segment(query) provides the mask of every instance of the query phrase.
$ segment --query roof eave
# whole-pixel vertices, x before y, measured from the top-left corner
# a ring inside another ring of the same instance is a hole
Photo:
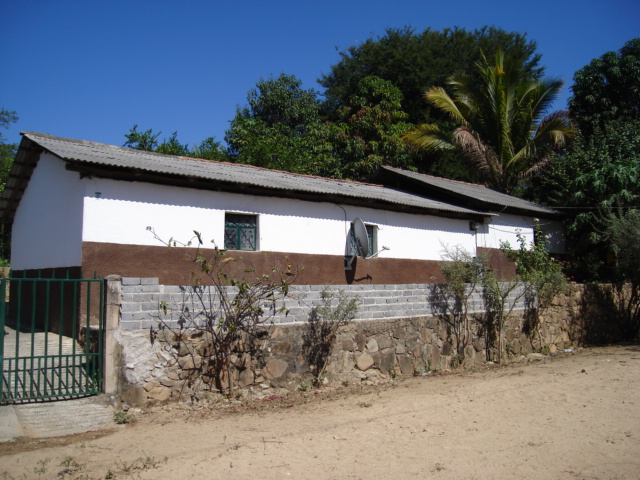
[[[94,164],[84,161],[77,161],[66,159],[66,169],[77,172],[82,176],[93,176],[123,181],[144,182],[170,186],[193,188],[202,190],[215,191],[294,199],[306,201],[338,203],[356,206],[377,207],[396,212],[427,214],[440,217],[465,219],[479,221],[489,214],[485,212],[470,211],[466,212],[406,205],[377,199],[354,197],[339,194],[310,192],[300,190],[266,187],[245,183],[205,179],[197,177],[180,175],[171,175],[132,168],[106,166],[101,164]]]
[[[398,181],[397,186],[401,189],[401,184],[406,187],[415,187],[417,188],[405,188],[414,194],[425,196],[424,193],[435,193],[443,198],[444,202],[460,205],[471,210],[484,210],[493,214],[498,215],[503,213],[533,217],[541,217],[560,220],[566,218],[566,215],[549,207],[539,206],[543,210],[535,209],[530,209],[514,206],[505,205],[480,199],[463,194],[450,189],[431,184],[398,172],[394,169],[383,166],[369,179],[391,178]],[[432,198],[430,195],[425,198]]]

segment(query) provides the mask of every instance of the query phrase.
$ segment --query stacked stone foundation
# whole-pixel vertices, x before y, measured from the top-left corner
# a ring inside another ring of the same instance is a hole
[[[303,336],[308,325],[304,320],[318,300],[319,286],[308,286],[294,294],[297,311],[292,322],[289,318],[261,327],[259,335],[239,341],[229,359],[234,395],[261,398],[307,388],[316,381],[326,384],[376,383],[400,376],[421,375],[454,368],[471,368],[497,359],[497,342],[488,340],[481,309],[476,307],[471,314],[470,327],[465,344],[459,346],[451,325],[444,317],[436,315],[407,315],[408,311],[429,311],[427,286],[400,286],[394,285],[368,290],[359,289],[349,292],[359,295],[361,305],[398,305],[398,298],[410,299],[402,309],[375,308],[359,312],[362,316],[375,318],[359,318],[338,330],[325,369],[319,379],[303,348]],[[168,301],[166,295],[184,294],[185,287],[163,287],[152,279],[124,279],[122,321],[116,337],[122,351],[122,398],[130,404],[141,405],[166,401],[196,399],[219,394],[228,384],[227,374],[220,375],[209,354],[211,349],[202,331],[180,328],[167,313],[164,320],[157,304]],[[583,337],[578,319],[582,289],[573,285],[566,294],[558,297],[547,311],[533,321],[521,304],[517,304],[504,328],[503,344],[507,362],[534,353],[552,354],[577,347]],[[141,299],[138,309],[134,305],[136,295]],[[391,312],[401,312],[396,316],[386,317]],[[381,297],[380,292],[395,292]],[[376,303],[382,297],[386,303]]]

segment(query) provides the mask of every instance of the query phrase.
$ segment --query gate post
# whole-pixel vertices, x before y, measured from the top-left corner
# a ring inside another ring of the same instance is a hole
[[[118,275],[110,275],[105,278],[106,282],[106,300],[104,350],[104,393],[111,396],[120,394],[121,387],[120,382],[121,360],[120,349],[115,337],[120,324],[122,297],[122,278]]]

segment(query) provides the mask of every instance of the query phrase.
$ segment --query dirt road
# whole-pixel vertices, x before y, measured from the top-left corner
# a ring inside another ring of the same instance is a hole
[[[170,406],[141,415],[139,421],[97,438],[95,434],[39,443],[20,442],[0,446],[0,478],[23,478],[258,479],[370,479],[375,478],[492,479],[640,479],[640,346],[626,346],[590,349],[577,353],[539,361],[458,374],[409,378],[387,386],[303,394],[292,398],[263,401],[258,406],[208,409]]]

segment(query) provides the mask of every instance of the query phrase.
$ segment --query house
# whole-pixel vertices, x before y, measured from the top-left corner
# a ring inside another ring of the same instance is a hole
[[[493,267],[499,275],[508,277],[514,273],[513,265],[509,264],[499,250],[503,243],[507,243],[513,248],[519,248],[518,234],[525,238],[527,245],[535,242],[534,227],[536,223],[540,233],[546,236],[550,253],[561,256],[566,253],[563,219],[562,214],[549,208],[509,195],[492,190],[482,185],[450,180],[382,165],[370,179],[370,181],[425,197],[489,213],[482,222],[469,225],[475,230],[476,254],[488,254]]]
[[[161,284],[176,285],[188,283],[192,266],[161,243],[146,229],[151,226],[160,238],[188,242],[199,231],[207,247],[217,246],[232,251],[241,265],[268,272],[279,259],[305,268],[298,282],[311,285],[372,283],[381,284],[433,283],[443,281],[439,266],[446,246],[459,246],[477,255],[483,248],[495,254],[503,240],[515,245],[517,231],[532,239],[535,217],[559,239],[557,212],[478,186],[383,167],[370,184],[313,177],[243,165],[164,155],[97,143],[28,132],[23,137],[0,206],[3,223],[12,225],[12,269],[28,276],[42,269],[48,276],[71,270],[72,275],[87,278],[116,274],[126,277],[158,277]],[[370,241],[369,258],[350,261],[353,220],[362,219]],[[556,240],[553,246],[559,249],[562,241]]]

